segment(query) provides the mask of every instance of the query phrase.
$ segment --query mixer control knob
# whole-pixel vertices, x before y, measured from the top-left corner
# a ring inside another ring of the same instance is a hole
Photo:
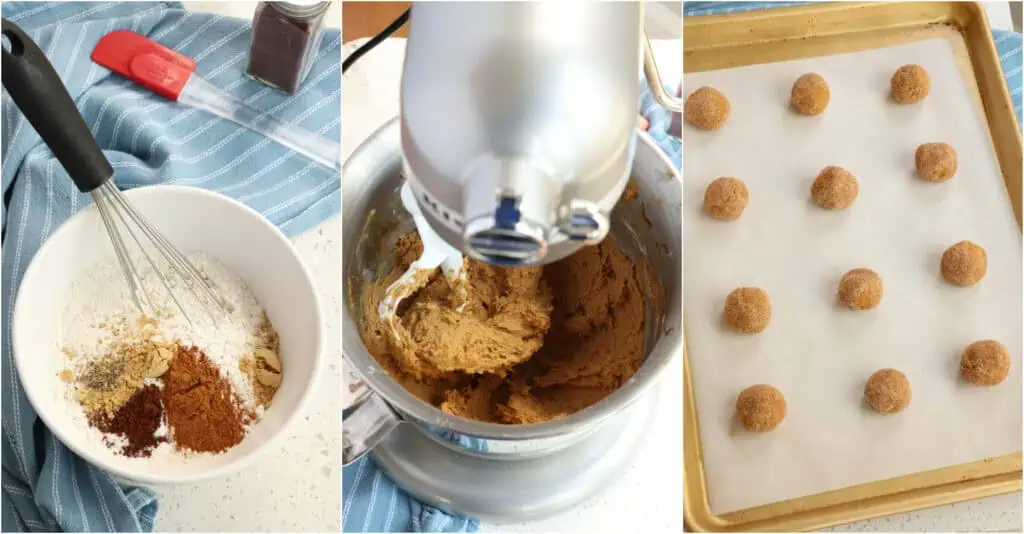
[[[559,225],[560,230],[571,240],[579,241],[586,245],[592,245],[601,242],[607,234],[609,229],[609,220],[594,203],[580,200],[572,200],[563,211]]]

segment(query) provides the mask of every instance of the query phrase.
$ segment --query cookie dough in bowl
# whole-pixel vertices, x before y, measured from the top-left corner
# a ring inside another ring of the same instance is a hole
[[[390,123],[377,132],[350,158],[344,183],[344,274],[343,345],[345,359],[377,396],[404,418],[433,435],[460,435],[459,442],[445,444],[479,455],[482,448],[469,449],[463,442],[485,442],[487,456],[543,450],[540,442],[577,440],[617,414],[651,386],[654,378],[681,350],[681,301],[680,226],[681,191],[671,164],[645,135],[639,134],[631,181],[611,214],[610,232],[606,240],[544,266],[505,268],[467,258],[463,264],[466,304],[459,310],[452,309],[447,278],[436,274],[423,290],[403,302],[396,319],[406,344],[374,326],[378,319],[364,310],[375,309],[383,291],[419,252],[418,234],[396,195],[403,182],[397,123]],[[362,150],[369,154],[380,146],[386,160],[360,158]],[[499,341],[506,348],[493,351]]]
[[[400,237],[392,250],[392,270],[369,285],[363,294],[363,342],[384,369],[406,389],[450,415],[487,422],[510,424],[543,422],[569,415],[611,394],[638,370],[644,359],[644,302],[641,287],[650,287],[651,281],[640,281],[631,261],[621,252],[613,238],[584,249],[563,260],[544,267],[501,267],[467,258],[464,268],[467,300],[458,312],[452,289],[440,271],[435,273],[427,287],[411,297],[405,309],[399,312],[399,340],[382,324],[377,309],[388,287],[418,257],[423,245],[414,231]]]

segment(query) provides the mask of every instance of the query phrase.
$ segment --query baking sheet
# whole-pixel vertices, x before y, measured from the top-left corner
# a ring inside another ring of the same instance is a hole
[[[684,173],[684,282],[685,326],[711,511],[717,515],[816,493],[1021,451],[1022,424],[1021,343],[1022,241],[976,94],[969,91],[953,40],[935,39],[851,54],[689,74],[684,77],[685,94],[703,85],[714,85],[728,96],[733,107],[728,123],[716,133],[687,128]],[[734,418],[734,399],[743,388],[756,383],[772,383],[786,395],[789,414],[775,432],[759,435],[744,432]],[[1011,351],[1011,376],[1000,387],[980,388],[962,385],[958,373],[959,354],[971,341],[997,338]],[[772,325],[758,337],[725,332],[720,323],[723,300],[733,288],[751,285],[765,288],[773,302]],[[874,370],[894,366],[908,375],[914,400],[903,413],[893,416],[876,415],[862,404],[863,384]],[[981,244],[988,252],[988,274],[975,288],[954,288],[942,280],[937,266],[944,248],[965,238]],[[823,211],[809,202],[809,185],[825,165],[842,165],[859,177],[861,193],[852,207],[842,212]],[[855,313],[836,306],[835,287],[843,272],[859,266],[874,269],[884,278],[886,296],[876,311]],[[706,218],[700,210],[705,186],[718,175],[743,178],[750,191],[750,204],[740,220],[728,224]],[[960,155],[958,175],[944,184],[931,184],[914,177],[914,152],[919,143],[948,141]],[[798,117],[788,109],[789,90],[796,77],[813,70],[830,83],[832,101],[819,118]],[[917,106],[900,106],[888,100],[889,77],[905,63],[919,63],[929,71],[933,85],[929,99]]]

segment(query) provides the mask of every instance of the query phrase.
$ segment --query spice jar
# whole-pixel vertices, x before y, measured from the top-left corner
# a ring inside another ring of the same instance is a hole
[[[323,24],[330,2],[297,0],[289,2],[275,1],[259,2],[254,15],[248,66],[245,72],[248,76],[289,94],[295,93],[308,74],[322,35]]]

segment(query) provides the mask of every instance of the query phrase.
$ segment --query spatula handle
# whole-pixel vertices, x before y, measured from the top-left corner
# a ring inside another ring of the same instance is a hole
[[[281,120],[268,113],[253,108],[198,76],[192,75],[178,96],[178,102],[203,110],[233,122],[263,135],[271,140],[304,156],[328,168],[341,170],[341,153],[339,144],[323,138],[317,134]]]
[[[2,33],[10,45],[9,51],[6,46],[2,53],[2,84],[16,105],[70,175],[79,190],[89,192],[97,188],[113,175],[113,169],[98,145],[59,76],[38,46],[20,27],[3,18],[2,23]]]

